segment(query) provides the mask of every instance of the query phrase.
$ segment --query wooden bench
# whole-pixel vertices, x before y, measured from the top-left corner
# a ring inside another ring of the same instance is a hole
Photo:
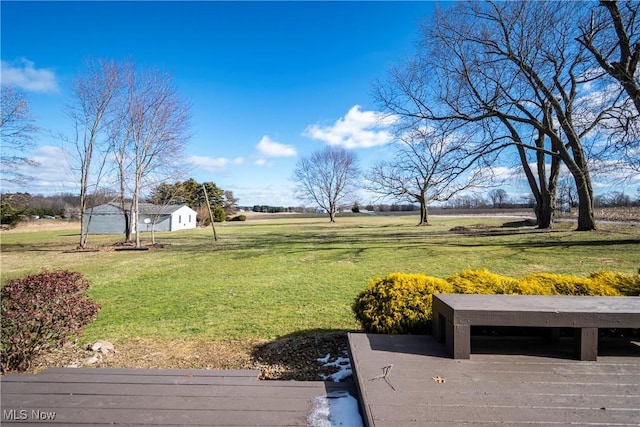
[[[506,326],[529,327],[576,328],[576,349],[580,360],[597,361],[598,328],[640,328],[640,297],[551,296],[512,295],[445,294],[434,294],[432,329],[435,338],[445,342],[454,359],[469,359],[471,350],[471,326]]]

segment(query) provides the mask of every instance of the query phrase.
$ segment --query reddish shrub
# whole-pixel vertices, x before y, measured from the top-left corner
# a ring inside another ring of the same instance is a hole
[[[80,273],[62,270],[57,271],[44,271],[38,274],[7,281],[1,290],[1,299],[2,317],[1,321],[2,335],[0,346],[0,359],[2,371],[22,371],[28,369],[35,355],[61,345],[72,335],[81,332],[82,328],[94,320],[99,310],[99,306],[83,294],[90,284]]]

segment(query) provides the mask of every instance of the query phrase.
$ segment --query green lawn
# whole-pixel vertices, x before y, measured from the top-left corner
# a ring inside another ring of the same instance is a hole
[[[156,234],[157,242],[169,245],[161,249],[147,251],[73,252],[78,240],[77,230],[2,234],[2,281],[47,269],[65,268],[82,272],[92,283],[89,294],[103,306],[98,319],[84,331],[83,341],[102,339],[121,341],[130,339],[185,340],[272,339],[289,334],[314,330],[357,328],[349,305],[370,279],[393,272],[423,273],[444,278],[466,268],[487,268],[494,272],[519,277],[532,272],[548,272],[584,275],[603,269],[629,273],[637,272],[640,265],[640,227],[603,225],[597,232],[573,232],[570,224],[562,223],[552,232],[542,232],[528,228],[504,227],[505,219],[456,218],[433,217],[431,227],[416,227],[417,217],[369,216],[339,216],[336,224],[330,224],[326,217],[310,218],[285,217],[276,219],[218,225],[219,242],[213,243],[211,229]],[[114,244],[121,236],[90,236],[90,245]],[[473,233],[459,234],[448,231],[455,226],[467,226]],[[149,242],[150,236],[145,232],[142,242]]]

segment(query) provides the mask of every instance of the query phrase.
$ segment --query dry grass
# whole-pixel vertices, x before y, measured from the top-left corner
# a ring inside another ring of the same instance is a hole
[[[29,220],[18,223],[14,228],[8,229],[2,229],[0,234],[6,234],[27,233],[48,231],[75,230],[80,231],[80,221],[52,220],[43,220]]]

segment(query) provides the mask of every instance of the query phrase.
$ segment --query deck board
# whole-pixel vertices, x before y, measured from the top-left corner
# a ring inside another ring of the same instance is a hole
[[[447,354],[445,346],[430,336],[408,336],[349,334],[350,352],[360,394],[363,417],[370,427],[448,425],[481,425],[503,423],[512,425],[543,424],[558,424],[639,426],[640,422],[640,346],[622,346],[622,352],[604,352],[611,355],[599,357],[598,362],[571,360],[560,349],[555,355],[551,349],[527,345],[511,348],[510,354],[498,354],[490,349],[492,344],[506,345],[503,339],[491,343],[476,339],[472,344],[483,350],[479,354],[474,352],[469,360],[452,359]],[[384,379],[382,367],[394,365]],[[435,382],[436,377],[444,378],[444,383]]]
[[[156,370],[149,369],[67,369],[53,368],[34,375],[9,374],[1,378],[2,426],[40,425],[44,423],[73,426],[92,425],[170,426],[174,425],[231,426],[307,426],[307,418],[313,407],[313,399],[333,391],[346,390],[354,394],[353,384],[316,381],[299,382],[285,381],[259,381],[257,371]],[[53,420],[38,420],[35,415],[38,411],[43,414],[56,413]]]

